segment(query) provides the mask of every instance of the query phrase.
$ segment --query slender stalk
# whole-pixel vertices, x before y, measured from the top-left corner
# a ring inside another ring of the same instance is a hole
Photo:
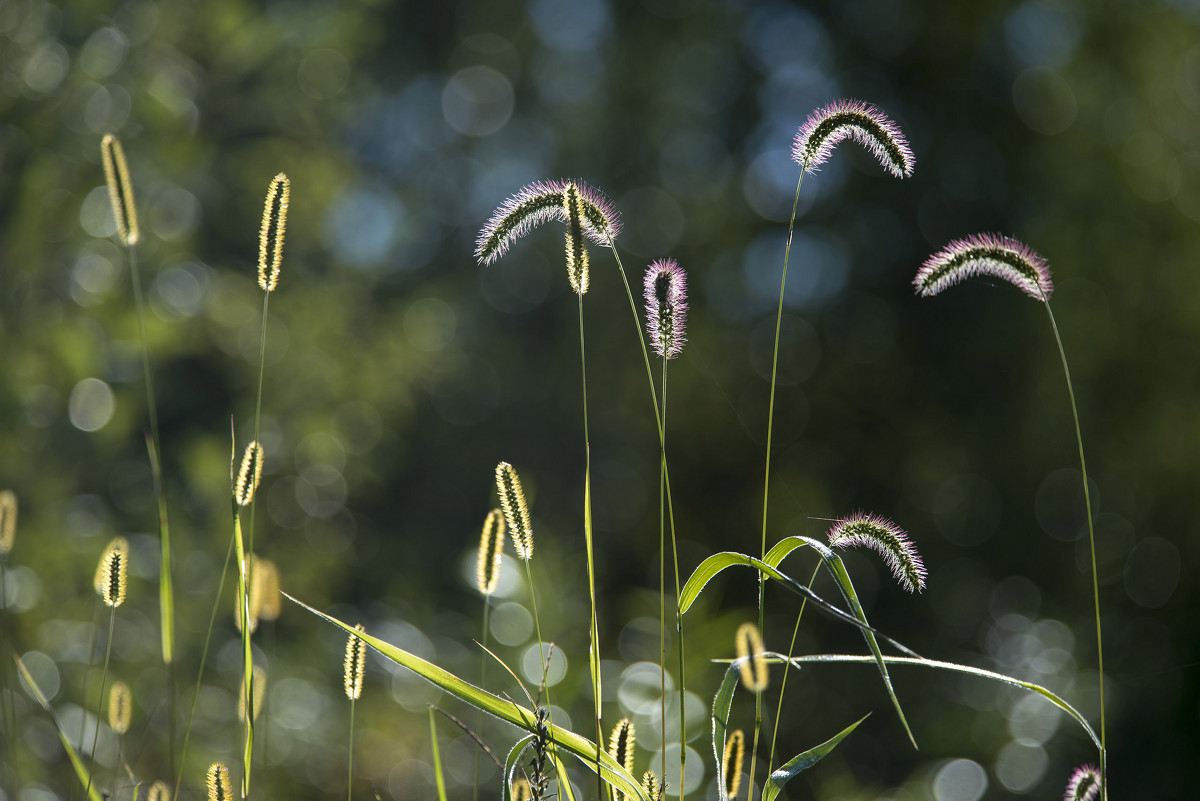
[[[8,763],[11,767],[12,783],[8,789],[10,798],[16,798],[20,782],[16,754],[16,739],[15,735],[16,719],[12,690],[16,685],[16,681],[9,681],[15,670],[15,666],[10,666],[6,664],[3,670],[3,685],[0,689],[0,699],[3,703],[3,719],[7,745]],[[15,641],[9,622],[7,583],[7,557],[3,555],[0,559],[0,636],[16,650]]]
[[[1095,615],[1100,698],[1101,780],[1101,797],[1107,800],[1107,761],[1103,653],[1098,584],[1098,576],[1092,508],[1088,483],[1087,472],[1076,400],[1065,351],[1059,330],[1048,300],[1043,296],[1043,300],[1054,334],[1062,365],[1069,396],[1080,462],[1088,528],[1090,554],[1092,571],[1092,584]]]
[[[94,728],[93,743],[89,770],[88,783],[85,789],[85,799],[89,798],[96,762],[96,754],[99,745],[98,736],[99,738],[100,721],[103,714],[104,693],[111,654],[111,649],[115,620],[115,605],[110,610],[110,623],[104,664],[102,674],[97,712],[96,724]],[[83,746],[82,740],[80,744],[81,750]]]
[[[535,626],[538,642],[540,662],[542,669],[542,680],[541,684],[549,706],[549,691],[546,685],[546,675],[548,671],[548,664],[544,649],[544,642],[541,630],[536,598],[529,560],[523,560],[525,564],[534,616]]]
[[[347,788],[347,801],[352,801],[353,753],[354,755],[354,724],[356,700],[351,698],[350,711],[350,719],[348,761]],[[432,726],[432,709],[431,711],[431,728]],[[436,750],[436,739],[435,741],[435,752]]]
[[[482,647],[480,655],[480,687],[486,687],[487,648],[489,628],[490,604],[490,596],[484,595],[481,643]],[[475,756],[473,790],[473,799],[478,800],[478,794],[480,763],[480,752],[476,749]],[[476,722],[476,733],[482,729],[483,713],[482,709],[477,709]],[[539,644],[541,638],[539,633]]]
[[[85,709],[89,693],[90,677],[100,622],[101,605],[96,605],[87,650],[87,661],[84,672],[82,697]],[[86,715],[82,715],[81,720],[78,741],[81,752],[86,728]],[[71,792],[69,797],[74,798],[74,787]]]
[[[776,743],[782,712],[782,707],[789,672],[785,670],[782,678],[777,708],[769,750],[769,755],[766,772],[770,775],[773,767]],[[787,655],[789,664],[793,654],[799,628],[807,603],[807,598],[802,598],[801,606],[797,616],[796,622]],[[821,565],[820,561],[814,568],[807,586],[811,589]]]
[[[666,568],[665,563],[665,488],[664,481],[665,459],[660,456],[659,495],[659,555],[660,569],[659,573],[660,609],[660,717],[662,761],[660,775],[665,782],[666,770],[666,700],[665,677],[666,647],[666,618],[665,585]],[[662,361],[662,372],[661,376],[663,401],[662,419],[665,420],[667,361],[664,357]]]

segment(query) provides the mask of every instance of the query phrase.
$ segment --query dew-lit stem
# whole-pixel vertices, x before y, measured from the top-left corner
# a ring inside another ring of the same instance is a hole
[[[1042,299],[1052,327],[1061,361],[1069,396],[1080,462],[1088,529],[1096,628],[1100,702],[1100,737],[1101,741],[1100,762],[1101,798],[1107,800],[1107,767],[1105,697],[1104,692],[1104,670],[1096,552],[1093,519],[1085,458],[1075,394],[1063,343],[1056,321],[1047,298],[1043,295]]]

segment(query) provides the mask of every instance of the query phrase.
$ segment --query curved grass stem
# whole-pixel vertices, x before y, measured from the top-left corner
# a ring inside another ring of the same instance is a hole
[[[115,624],[115,615],[116,607],[112,606],[110,610],[110,621],[105,659],[102,671],[102,678],[97,709],[96,725],[94,729],[90,763],[88,771],[88,783],[85,789],[85,799],[90,796],[96,761],[96,754],[98,750],[100,722],[103,715],[104,693],[110,661],[113,635]],[[81,751],[83,746],[81,741],[80,745]]]
[[[782,677],[777,707],[769,749],[769,755],[767,765],[767,774],[771,774],[773,766],[779,725],[782,717],[782,709],[789,671],[785,670]],[[801,605],[796,620],[787,655],[789,662],[793,656],[799,628],[807,603],[807,598],[802,598]],[[807,585],[810,591],[821,566],[820,561],[815,567]]]

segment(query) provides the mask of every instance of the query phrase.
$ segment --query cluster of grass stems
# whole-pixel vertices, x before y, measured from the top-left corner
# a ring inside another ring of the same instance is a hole
[[[668,455],[668,364],[685,351],[686,272],[671,259],[647,267],[641,311],[618,249],[620,218],[602,193],[579,181],[548,181],[527,186],[500,207],[479,235],[476,257],[483,266],[502,258],[514,240],[547,221],[564,224],[566,272],[576,297],[579,327],[583,502],[578,521],[587,561],[589,613],[589,670],[593,718],[586,735],[568,730],[552,720],[548,673],[554,645],[543,640],[532,570],[534,524],[517,468],[503,461],[496,468],[497,505],[484,520],[479,545],[477,583],[483,602],[477,685],[282,592],[275,565],[255,556],[256,492],[266,455],[260,442],[269,302],[280,277],[290,186],[283,173],[270,180],[260,234],[259,285],[263,293],[258,377],[251,437],[238,464],[236,432],[231,422],[229,541],[190,697],[177,713],[179,667],[175,661],[175,606],[170,535],[161,468],[162,448],[136,245],[140,239],[132,181],[121,143],[110,134],[100,144],[120,242],[126,256],[139,326],[146,407],[146,449],[154,487],[160,548],[159,623],[167,702],[167,764],[157,781],[135,775],[119,754],[113,773],[103,776],[95,767],[105,702],[110,729],[119,736],[129,730],[133,701],[128,686],[110,676],[114,625],[125,596],[129,546],[122,537],[113,540],[101,556],[94,583],[99,598],[80,697],[96,718],[91,736],[66,730],[19,655],[5,608],[0,623],[16,671],[5,669],[0,722],[10,735],[18,729],[14,704],[15,674],[53,722],[84,797],[135,799],[141,790],[154,801],[169,801],[200,782],[184,772],[197,702],[231,561],[236,569],[235,619],[241,642],[239,777],[235,790],[227,765],[214,761],[204,773],[209,801],[251,797],[257,720],[263,713],[267,673],[254,663],[252,641],[261,623],[278,617],[280,595],[345,631],[344,685],[350,712],[347,799],[354,798],[354,709],[363,691],[366,648],[416,673],[478,712],[469,722],[432,706],[428,714],[437,797],[447,797],[437,723],[447,719],[478,743],[475,798],[495,790],[479,787],[479,759],[490,758],[502,769],[503,798],[540,801],[553,795],[575,801],[565,762],[571,757],[595,774],[595,799],[659,801],[667,791],[684,799],[686,787],[667,787],[669,745],[679,749],[676,783],[688,775],[684,619],[710,579],[731,566],[750,567],[758,578],[757,619],[739,627],[710,716],[714,767],[721,797],[773,800],[787,783],[835,749],[865,718],[788,759],[777,759],[779,723],[784,718],[788,668],[814,663],[873,664],[913,748],[918,742],[891,682],[890,669],[901,665],[969,675],[1039,694],[1072,717],[1096,746],[1098,768],[1083,766],[1069,782],[1068,799],[1108,798],[1099,602],[1086,464],[1068,363],[1048,299],[1052,288],[1046,263],[1030,248],[1008,238],[981,234],[956,241],[929,259],[913,281],[919,295],[934,295],[969,276],[987,274],[1012,283],[1045,306],[1060,355],[1077,437],[1090,542],[1101,702],[1099,735],[1076,709],[1045,687],[970,666],[924,658],[870,625],[838,549],[860,545],[878,551],[905,590],[921,591],[926,567],[901,527],[876,514],[854,514],[833,521],[827,542],[792,535],[771,544],[770,488],[780,331],[796,212],[803,181],[847,138],[864,145],[895,178],[911,176],[914,157],[898,127],[875,107],[841,100],[815,111],[797,134],[792,152],[799,171],[781,271],[765,441],[760,547],[756,553],[724,552],[710,555],[682,581]],[[584,298],[591,281],[589,245],[609,252],[627,297],[637,346],[644,364],[659,450],[659,644],[661,761],[637,777],[633,760],[636,731],[627,718],[606,729],[602,716],[601,643],[593,523]],[[489,615],[507,540],[523,562],[542,666],[540,681],[532,692],[488,646]],[[794,653],[801,620],[809,605],[863,635],[868,654]],[[786,653],[767,650],[763,640],[767,583],[776,583],[799,598],[796,621]],[[6,571],[16,532],[17,498],[0,492],[0,599],[8,599]],[[483,735],[485,714],[524,730],[502,759]],[[755,696],[751,734],[730,724],[732,700],[739,686]],[[770,672],[784,666],[768,746],[760,746]],[[667,675],[677,671],[678,743],[667,743]],[[527,706],[485,689],[499,670],[523,687]],[[806,582],[782,571],[783,560],[800,549],[816,557]],[[21,783],[12,736],[8,737],[6,792],[16,799]],[[831,575],[841,603],[821,597],[811,588],[821,569]],[[105,647],[95,694],[92,690],[92,656],[101,641]]]

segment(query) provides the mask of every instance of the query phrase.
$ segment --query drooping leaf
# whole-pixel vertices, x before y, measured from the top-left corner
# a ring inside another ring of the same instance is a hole
[[[762,801],[774,801],[784,785],[798,774],[807,769],[831,752],[836,746],[867,718],[869,714],[860,719],[826,741],[799,754],[771,773],[763,788]]]

